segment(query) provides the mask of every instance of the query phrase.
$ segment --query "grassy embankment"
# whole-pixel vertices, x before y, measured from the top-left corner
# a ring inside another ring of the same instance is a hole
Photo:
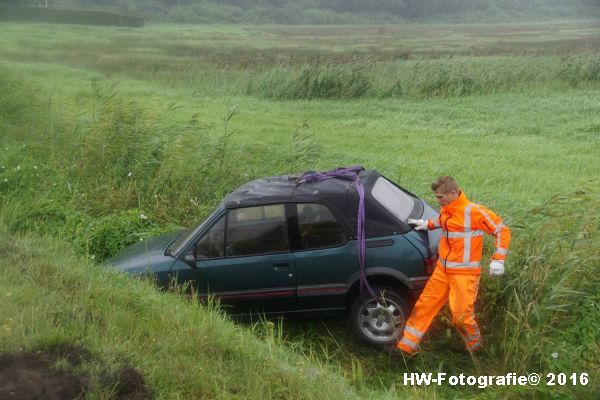
[[[278,344],[275,337],[258,341],[250,329],[235,326],[213,307],[203,307],[175,293],[158,293],[150,283],[117,275],[73,254],[72,249],[59,241],[30,236],[14,237],[3,230],[0,234],[2,239],[0,268],[2,299],[0,345],[3,352],[22,350],[46,351],[57,349],[69,354],[65,349],[76,348],[82,356],[82,363],[73,368],[62,358],[58,367],[70,371],[87,379],[88,398],[108,398],[119,387],[111,376],[121,369],[132,366],[141,372],[152,396],[159,398],[340,398],[355,398],[353,390],[343,378],[330,370],[308,362]]]
[[[590,397],[598,391],[599,281],[593,272],[598,266],[598,183],[594,162],[600,149],[599,67],[594,24],[564,24],[558,25],[385,27],[381,28],[316,28],[152,27],[134,31],[123,29],[5,25],[0,44],[2,59],[0,182],[4,236],[26,234],[26,239],[6,239],[3,266],[8,304],[3,311],[2,350],[30,349],[64,341],[84,345],[96,358],[86,368],[98,377],[104,364],[114,368],[125,360],[143,372],[157,397],[200,395],[215,397],[284,396],[323,397],[314,382],[335,382],[332,397],[352,389],[371,396],[402,394],[420,397],[481,395]],[[155,294],[142,283],[127,283],[70,256],[63,262],[53,241],[33,239],[29,232],[59,236],[83,257],[104,258],[130,242],[161,231],[200,220],[228,190],[255,176],[357,163],[376,168],[418,194],[428,196],[427,182],[441,173],[455,174],[470,196],[498,211],[514,229],[515,240],[506,278],[484,281],[479,312],[489,346],[476,360],[464,354],[446,318],[434,326],[423,355],[407,362],[395,361],[355,343],[341,322],[264,324],[256,327],[257,340],[244,329],[223,321],[215,311],[199,308],[172,294]],[[513,372],[587,372],[594,377],[588,387],[534,388],[406,388],[399,378],[405,371],[438,371],[452,373],[489,374]],[[215,358],[218,374],[196,368],[211,366]],[[283,343],[302,355],[296,356],[278,346]],[[198,342],[212,343],[196,354]],[[19,258],[25,268],[14,269]]]

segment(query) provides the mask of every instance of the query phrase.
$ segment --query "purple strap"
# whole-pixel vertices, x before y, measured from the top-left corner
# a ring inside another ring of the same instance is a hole
[[[372,297],[376,299],[377,297],[374,291],[367,281],[366,272],[366,241],[364,221],[365,219],[364,193],[364,188],[358,174],[365,169],[361,166],[352,166],[354,167],[339,168],[324,172],[305,172],[297,181],[298,184],[305,183],[312,183],[334,178],[351,180],[357,191],[359,196],[357,223],[358,256],[360,268],[360,285],[361,295],[366,289]]]

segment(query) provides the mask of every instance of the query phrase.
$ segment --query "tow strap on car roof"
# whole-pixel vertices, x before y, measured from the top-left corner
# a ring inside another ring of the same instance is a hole
[[[365,169],[361,166],[353,166],[351,167],[343,167],[324,172],[316,172],[312,171],[306,172],[297,179],[297,184],[319,182],[325,180],[335,178],[347,180],[351,180],[358,193],[359,199],[358,207],[357,228],[358,257],[360,268],[360,288],[362,295],[366,289],[373,298],[377,299],[377,296],[367,280],[366,273],[366,247],[365,224],[364,187],[358,174]]]

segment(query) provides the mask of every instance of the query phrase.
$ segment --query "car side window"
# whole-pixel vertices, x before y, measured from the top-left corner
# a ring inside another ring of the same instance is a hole
[[[284,252],[289,252],[290,248],[286,218],[285,213],[285,208],[283,204],[271,205],[234,209],[229,211],[227,217],[226,248],[226,257],[265,254]]]
[[[338,246],[346,243],[346,236],[342,228],[332,213],[325,205],[310,203],[297,204],[297,209],[298,219],[302,249],[309,249]]]
[[[194,255],[196,260],[225,257],[225,238],[224,234],[225,226],[225,218],[221,218],[196,244]]]

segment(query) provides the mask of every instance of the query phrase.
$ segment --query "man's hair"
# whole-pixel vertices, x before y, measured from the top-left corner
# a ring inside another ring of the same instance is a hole
[[[449,176],[440,176],[431,185],[432,191],[439,191],[443,193],[448,193],[453,190],[460,191],[457,181],[453,177]]]

